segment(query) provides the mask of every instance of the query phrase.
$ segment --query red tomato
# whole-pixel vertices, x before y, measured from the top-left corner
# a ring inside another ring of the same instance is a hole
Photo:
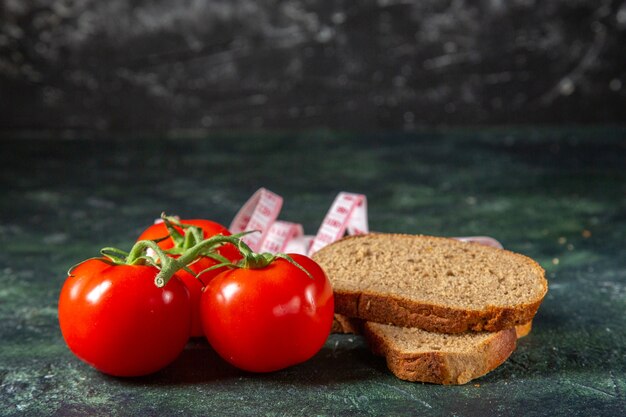
[[[202,326],[200,305],[202,293],[204,287],[203,283],[208,283],[218,274],[226,270],[225,267],[204,273],[200,276],[200,280],[193,275],[183,270],[178,271],[177,274],[186,286],[189,292],[191,304],[191,337],[201,337],[205,335]],[[218,263],[210,258],[202,257],[188,267],[194,272],[198,273]]]
[[[291,257],[311,274],[313,279],[297,267],[283,259],[277,259],[264,268],[254,269],[231,269],[217,276],[206,287],[202,297],[201,309],[205,335],[209,342],[222,358],[241,369],[256,372],[270,372],[306,361],[319,351],[328,337],[333,320],[334,306],[332,287],[322,269],[311,259],[302,255],[291,254]]]
[[[200,303],[203,285],[207,283],[218,274],[226,270],[226,268],[221,268],[207,272],[200,276],[201,282],[194,276],[183,270],[179,271],[177,274],[183,281],[189,290],[192,308],[192,324],[191,333],[192,337],[200,337],[204,335],[200,315]],[[180,223],[199,227],[203,230],[205,239],[215,235],[220,234],[227,236],[231,235],[227,228],[213,221],[200,219],[193,219],[191,220],[180,220]],[[147,229],[139,236],[138,240],[155,240],[169,235],[165,223],[159,223],[151,226]],[[231,244],[221,246],[216,252],[233,262],[241,259],[241,255],[237,248]],[[202,257],[188,267],[196,273],[198,273],[218,263],[218,262],[210,258]],[[157,243],[163,249],[169,249],[173,247],[175,242],[169,238]],[[177,228],[178,232],[185,233],[181,228]]]
[[[135,265],[109,265],[99,260],[88,260],[74,269],[71,276],[67,278],[60,294],[58,310],[61,330],[64,338],[71,351],[82,360],[104,373],[117,376],[138,376],[152,373],[168,365],[182,352],[190,335],[191,308],[188,291],[183,283],[175,275],[162,289],[155,286],[154,279],[158,271],[155,267]]]

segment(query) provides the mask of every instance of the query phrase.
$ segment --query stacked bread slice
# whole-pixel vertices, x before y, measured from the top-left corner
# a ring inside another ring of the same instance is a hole
[[[342,239],[320,250],[313,257],[327,273],[335,291],[336,331],[364,333],[374,353],[385,356],[390,370],[401,379],[446,384],[462,384],[485,374],[503,363],[515,349],[517,337],[528,333],[533,318],[547,291],[544,270],[530,258],[504,250],[445,238],[396,234],[370,234]]]

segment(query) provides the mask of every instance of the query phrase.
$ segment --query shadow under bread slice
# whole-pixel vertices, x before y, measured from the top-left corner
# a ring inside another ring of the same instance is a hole
[[[359,319],[349,318],[340,314],[335,314],[331,331],[332,333],[343,334],[361,334],[362,332],[361,328],[364,322],[363,320]],[[532,321],[515,326],[516,335],[518,339],[526,336],[532,331]]]
[[[533,260],[525,256],[501,249],[445,238],[416,235],[388,234],[371,234],[345,238],[325,247],[312,256],[322,267],[333,285],[335,296],[335,311],[349,317],[355,317],[369,321],[407,327],[415,327],[434,332],[447,333],[461,333],[469,330],[494,332],[530,322],[548,290],[543,269]]]

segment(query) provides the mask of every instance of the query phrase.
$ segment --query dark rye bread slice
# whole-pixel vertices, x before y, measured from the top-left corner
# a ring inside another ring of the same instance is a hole
[[[405,327],[416,327],[433,332],[458,333],[469,331],[498,331],[531,322],[548,289],[543,269],[533,260],[525,256],[501,249],[445,238],[417,235],[389,234],[369,234],[344,238],[318,251],[313,257],[324,269],[333,285],[335,296],[335,312],[349,317]]]
[[[510,329],[494,332],[467,332],[459,334],[448,334],[429,332],[423,330],[373,323],[336,314],[333,323],[333,332],[338,333],[347,333],[364,334],[374,354],[385,357],[389,368],[399,379],[444,384],[463,384],[487,373],[504,362],[516,347],[515,339],[526,336],[531,330],[532,322],[517,326],[514,331]]]
[[[405,328],[377,323],[365,322],[362,327],[362,331],[374,354],[385,356],[388,367],[397,378],[409,381],[417,381],[441,384],[464,384],[491,371],[503,363],[516,348],[517,333],[514,328],[493,332],[468,332],[460,334],[449,334],[433,333],[415,328]]]

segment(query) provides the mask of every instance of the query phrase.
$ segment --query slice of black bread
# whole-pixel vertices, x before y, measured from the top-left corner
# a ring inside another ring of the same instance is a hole
[[[362,325],[362,331],[374,353],[385,357],[388,367],[397,378],[409,381],[417,381],[441,384],[464,384],[489,372],[503,363],[516,348],[517,335],[514,328],[493,332],[467,332],[459,334],[450,334],[434,333],[415,328],[404,328],[376,323],[367,322]]]
[[[335,293],[335,312],[353,318],[405,327],[417,327],[431,332],[460,333],[467,331],[496,331],[508,329],[530,322],[534,316],[547,291],[544,270],[533,260],[525,256],[501,249],[445,238],[417,235],[389,234],[370,234],[345,238],[327,246],[313,255],[313,259],[324,269],[333,285]]]

